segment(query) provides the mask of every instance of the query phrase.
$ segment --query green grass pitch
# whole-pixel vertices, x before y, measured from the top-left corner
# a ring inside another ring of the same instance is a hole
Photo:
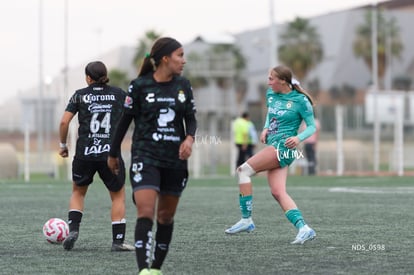
[[[317,232],[316,240],[299,247],[289,244],[297,234],[270,193],[264,176],[253,177],[254,187],[254,204],[253,217],[257,228],[254,232],[235,235],[226,235],[223,230],[237,221],[240,217],[238,206],[238,188],[235,178],[191,179],[187,188],[184,192],[176,215],[174,236],[163,269],[164,274],[182,275],[241,274],[414,274],[414,179],[410,177],[316,177],[292,176],[288,178],[288,191],[301,209],[306,220]],[[38,180],[28,183],[17,181],[0,181],[0,274],[137,274],[134,252],[110,253],[111,240],[110,201],[108,193],[99,179],[91,186],[87,195],[84,214],[79,238],[73,250],[65,251],[62,246],[47,243],[42,235],[42,226],[47,219],[54,217],[67,218],[67,210],[71,187],[71,183],[48,180]],[[131,188],[127,182],[127,241],[133,242],[136,211],[131,199]]]

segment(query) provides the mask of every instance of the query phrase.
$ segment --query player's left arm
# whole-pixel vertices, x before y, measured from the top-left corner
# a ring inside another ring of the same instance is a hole
[[[197,121],[195,115],[196,109],[193,96],[191,87],[189,87],[187,91],[187,97],[186,112],[184,116],[185,130],[185,134],[186,136],[184,140],[181,144],[179,150],[179,158],[183,160],[187,159],[191,156],[192,150],[192,146],[195,141],[195,137],[197,128]]]
[[[316,130],[316,126],[314,117],[314,113],[313,108],[311,104],[307,98],[306,98],[304,102],[303,106],[300,110],[300,114],[303,119],[304,123],[305,121],[306,128],[298,135],[297,136],[301,142],[309,137],[313,134],[314,134]]]
[[[306,127],[301,133],[295,136],[290,137],[286,139],[285,144],[286,147],[292,149],[299,145],[300,141],[301,142],[312,135],[316,130],[316,128],[314,118],[312,105],[310,103],[306,98],[304,102],[304,103],[300,108],[298,111],[301,118],[305,121]],[[301,121],[299,122],[298,127],[299,129]]]

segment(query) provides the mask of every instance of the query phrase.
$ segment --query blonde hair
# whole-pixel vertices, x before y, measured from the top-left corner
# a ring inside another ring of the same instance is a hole
[[[297,81],[293,81],[296,83],[292,83],[293,77],[292,71],[287,67],[282,65],[281,65],[274,67],[272,70],[276,75],[279,79],[286,81],[289,85],[300,93],[304,94],[309,100],[314,107],[315,102],[311,95],[310,96],[309,92],[304,89],[299,85]]]

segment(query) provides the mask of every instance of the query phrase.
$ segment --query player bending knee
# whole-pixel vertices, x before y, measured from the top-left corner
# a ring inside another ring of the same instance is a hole
[[[243,184],[252,182],[250,177],[256,174],[256,173],[252,167],[246,162],[245,162],[240,166],[238,167],[236,171],[237,171],[239,182],[239,184]]]

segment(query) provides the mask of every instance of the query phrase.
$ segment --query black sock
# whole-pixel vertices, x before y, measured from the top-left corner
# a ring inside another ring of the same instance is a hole
[[[152,268],[159,269],[161,269],[161,267],[168,252],[170,242],[171,242],[173,230],[173,223],[164,225],[157,222],[157,226],[156,239],[155,238],[156,244],[154,254],[154,260],[152,264]]]
[[[83,214],[81,211],[77,210],[70,210],[68,213],[68,220],[69,230],[70,232],[75,231],[79,231],[79,228]]]
[[[126,223],[114,223],[112,224],[112,228],[113,242],[116,243],[121,244],[124,242],[126,227]]]
[[[151,255],[152,241],[153,237],[152,236],[152,231],[153,221],[148,218],[138,218],[136,223],[135,232],[135,243],[136,257],[136,261],[138,265],[138,269],[141,270],[149,267],[149,263],[150,263],[152,259]]]

